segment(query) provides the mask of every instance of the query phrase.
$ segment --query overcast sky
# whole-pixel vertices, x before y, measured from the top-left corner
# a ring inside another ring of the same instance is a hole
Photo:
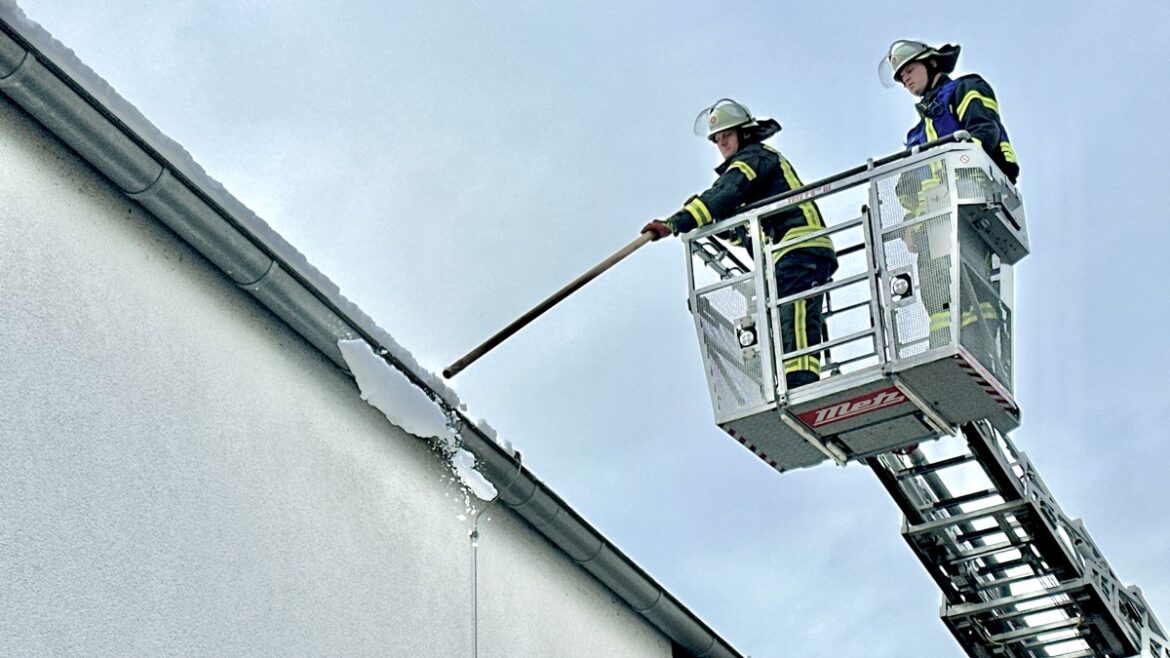
[[[727,95],[784,124],[774,140],[807,182],[897,150],[915,116],[909,94],[880,86],[875,70],[890,41],[900,37],[963,44],[959,71],[981,73],[992,83],[1021,164],[1033,252],[1017,271],[1017,393],[1025,422],[1012,438],[1029,454],[1067,514],[1082,518],[1124,583],[1141,585],[1154,610],[1170,623],[1170,532],[1163,513],[1170,498],[1167,318],[1167,129],[1170,4],[1164,0],[1070,3],[1063,0],[924,4],[854,2],[515,2],[260,0],[24,0],[21,6],[302,252],[424,365],[437,372],[525,310],[633,238],[648,219],[667,216],[712,181],[719,154],[690,131],[697,110]],[[686,298],[682,248],[673,240],[648,246],[459,375],[452,385],[469,406],[521,449],[534,472],[730,642],[753,656],[963,656],[938,617],[938,590],[899,535],[901,515],[866,467],[824,467],[778,475],[715,427]]]

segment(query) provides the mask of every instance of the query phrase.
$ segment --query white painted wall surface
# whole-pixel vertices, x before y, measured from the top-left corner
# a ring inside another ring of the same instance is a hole
[[[0,98],[0,655],[472,656],[476,610],[479,656],[670,656],[670,641],[512,513],[493,506],[479,523],[478,606],[473,611],[472,556],[464,495],[429,445],[402,432],[359,398],[356,384],[137,206],[129,202],[19,111]]]

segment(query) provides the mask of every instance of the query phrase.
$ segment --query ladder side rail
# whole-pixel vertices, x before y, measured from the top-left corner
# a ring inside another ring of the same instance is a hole
[[[1113,570],[1080,519],[1069,519],[1061,513],[1062,525],[1067,525],[1076,543],[1079,554],[1085,558],[1086,577],[1101,595],[1105,604],[1114,618],[1125,625],[1125,630],[1131,638],[1152,655],[1157,656],[1156,647],[1161,646],[1164,654],[1169,655],[1170,643],[1159,619],[1147,603],[1136,585],[1126,587]]]
[[[939,505],[955,497],[944,481],[931,468],[932,464],[922,450],[916,448],[907,455],[901,456],[890,453],[867,459],[867,463],[904,514],[902,534],[920,560],[939,586],[947,603],[971,603],[973,599],[982,600],[978,593],[965,591],[952,581],[964,567],[937,564],[911,538],[917,528],[963,513],[959,505]],[[954,534],[977,534],[977,530],[971,523],[960,523],[953,530]],[[897,474],[908,469],[920,471],[914,477],[900,482]],[[988,544],[982,537],[973,537],[970,542],[974,547],[984,547]],[[946,459],[954,465],[965,463],[970,460],[951,457]]]
[[[984,422],[965,423],[961,429],[970,449],[983,468],[988,477],[1002,493],[1006,499],[1021,500],[1027,497],[1026,484],[1017,471],[1018,453],[1014,452],[1014,445],[1007,451],[1002,449],[999,442],[1001,438],[1005,439],[988,424]]]
[[[931,471],[920,476],[928,491],[942,502],[946,500],[954,499],[954,495],[937,472]],[[910,462],[916,466],[923,466],[928,463],[926,456],[920,449],[915,449],[910,456]],[[949,599],[963,601],[973,598],[980,599],[984,598],[980,593],[976,593],[964,592],[959,590]],[[961,523],[953,529],[953,533],[971,533],[976,530],[975,526],[969,523]],[[940,508],[943,516],[947,517],[962,514],[963,510],[958,506]],[[972,546],[985,547],[988,543],[982,538],[977,538],[971,541]],[[909,535],[905,534],[908,529],[904,528],[904,534],[909,542]],[[956,570],[963,568],[956,566]],[[952,535],[952,540],[956,540]],[[999,560],[991,560],[995,562]]]
[[[1035,467],[1024,452],[1017,450],[1007,435],[1001,435],[992,428],[980,426],[972,445],[991,459],[984,463],[995,464],[1000,470],[999,475],[1006,478],[1018,474],[1023,497],[1035,503],[1041,514],[1041,519],[1051,530],[1055,539],[1060,543],[1061,553],[1071,558],[1079,576],[1092,584],[1111,616],[1121,625],[1131,641],[1142,647],[1145,653],[1152,656],[1170,655],[1170,646],[1164,628],[1136,586],[1125,587],[1092,537],[1081,520],[1067,517]],[[1050,560],[1055,556],[1049,551],[1045,554]],[[972,435],[965,426],[965,434],[971,439]],[[1006,469],[1001,468],[1006,464],[1011,465]]]
[[[1060,614],[1059,618],[1048,617],[1044,623],[1068,630],[1060,637],[1038,630],[1035,613],[1020,607],[1028,598],[1013,594],[1013,585],[1031,583],[1051,592],[1053,587],[1043,584],[1046,577],[1025,544],[1019,547],[1021,559],[1013,561],[1004,556],[992,546],[985,551],[965,551],[966,555],[977,560],[961,559],[962,564],[936,562],[945,557],[965,554],[961,545],[980,547],[985,534],[962,522],[956,523],[952,534],[942,534],[943,539],[949,536],[956,546],[950,553],[934,554],[916,543],[911,536],[930,526],[920,509],[925,501],[934,498],[945,500],[955,498],[943,482],[934,476],[915,482],[923,472],[935,475],[929,461],[918,450],[909,457],[914,474],[906,488],[899,487],[895,473],[899,470],[906,473],[905,460],[889,454],[867,461],[906,514],[903,526],[903,535],[943,593],[943,616],[960,642],[971,652],[980,642],[994,650],[1010,640],[1019,648],[1026,642],[1039,642],[1039,638],[1057,638],[1036,645],[1046,647],[1088,640],[1078,635],[1066,636],[1082,626],[1077,609],[1059,605],[1051,608],[1052,614]],[[972,618],[965,625],[955,620],[965,618],[965,613],[953,611],[980,605],[996,611],[993,618],[1004,625],[1002,630],[992,633],[983,628],[977,618]],[[955,515],[955,510],[940,504],[941,514],[929,515],[937,518],[933,525],[946,528],[946,517]],[[979,581],[965,570],[979,563],[986,564],[979,571],[992,576],[992,581]],[[1009,527],[1001,533],[1012,544],[1017,538]],[[1082,590],[1085,584],[1081,578],[1064,585]],[[967,459],[953,458],[940,460],[955,465],[966,463]],[[1022,566],[1028,567],[1028,574],[1007,576]],[[1021,509],[1005,501],[1001,508],[1014,510]],[[975,510],[964,516],[977,517],[986,510]],[[1005,655],[994,653],[984,654],[980,648],[974,655]],[[1030,653],[1014,655],[1051,655],[1051,653]],[[1017,504],[1025,501],[1016,497]]]
[[[1139,587],[1135,585],[1127,588],[1128,595],[1139,604],[1141,613],[1145,616],[1146,621],[1143,625],[1144,633],[1148,632],[1149,635],[1161,645],[1161,649],[1167,658],[1170,658],[1170,637],[1152,610]],[[1154,654],[1160,656],[1163,654]]]
[[[1138,612],[1142,615],[1141,634],[1141,645],[1142,651],[1141,658],[1170,658],[1170,638],[1146,601],[1139,587],[1131,586],[1128,590],[1131,597],[1138,605]]]
[[[1043,520],[1048,524],[1069,555],[1075,558],[1082,575],[1090,575],[1108,597],[1110,603],[1116,603],[1118,596],[1124,589],[1119,578],[1081,520],[1068,517],[1058,503],[1036,468],[1024,452],[1016,450],[1009,437],[1001,435],[1000,440],[1014,452],[1025,498],[1034,502],[1041,511]]]
[[[1013,585],[1035,583],[1044,589],[1039,598],[1065,592],[1084,592],[1090,583],[1084,578],[1058,579],[1055,586],[1033,557],[1016,561],[988,558],[980,571],[991,576],[991,581],[970,581],[964,586],[962,570],[942,565],[907,537],[912,548],[944,593],[943,617],[970,655],[996,655],[1051,656],[1050,648],[1080,644],[1090,649],[1075,649],[1073,654],[1094,655],[1093,646],[1105,646],[1095,626],[1083,624],[1080,603],[1054,603],[1050,610],[1064,618],[1047,617],[1041,624],[1025,604],[1029,598],[1013,594]],[[945,502],[955,498],[941,478],[921,476],[935,474],[934,464],[919,451],[908,456],[884,455],[866,460],[904,512],[903,535],[908,535],[929,525],[931,519],[942,526],[956,511]],[[1007,437],[1001,437],[989,427],[963,427],[968,449],[995,486],[1003,490],[1002,498],[1019,502],[1036,501],[1047,503],[1052,499],[1026,456],[1016,450]],[[1133,624],[1140,631],[1135,641],[1141,641],[1153,651],[1162,649],[1152,627],[1155,622]],[[983,535],[972,528],[962,528],[958,523],[951,538],[957,544],[962,533],[971,535],[965,546],[978,546]],[[982,626],[981,617],[968,614],[982,609],[1002,629],[992,632]],[[937,460],[955,465],[966,463],[966,459],[953,457]],[[1130,618],[1145,617],[1140,601],[1130,606],[1138,612]],[[1028,566],[1031,574],[1007,576],[1022,566]],[[921,508],[929,506],[935,500],[936,512],[923,512]],[[904,482],[899,482],[898,473],[913,472]],[[1065,634],[1046,633],[1044,629],[1065,629]],[[1065,570],[1066,574],[1076,576],[1078,570]],[[1047,509],[1059,510],[1053,502]],[[1014,537],[1006,529],[1003,536]]]
[[[963,430],[972,451],[976,455],[987,476],[994,481],[1008,499],[1031,501],[1039,512],[1038,520],[1044,526],[1031,534],[1031,539],[1043,558],[1053,570],[1052,576],[1063,582],[1085,581],[1088,571],[1084,554],[1076,549],[1075,531],[1064,519],[1063,513],[1026,455],[1016,448],[1009,437],[998,432],[986,422],[965,424]],[[1114,617],[1118,618],[1118,607],[1115,601],[1116,588],[1105,578],[1103,583],[1097,588]]]
[[[1039,512],[1046,529],[1044,533],[1033,537],[1045,557],[1052,562],[1053,568],[1067,578],[1084,576],[1086,567],[1086,556],[1078,549],[1077,530],[1066,519],[1055,499],[1044,484],[1037,471],[1025,454],[1016,448],[1009,437],[998,432],[986,422],[966,424],[963,428],[965,437],[988,477],[999,486],[1006,499],[1031,501]],[[1104,560],[1090,539],[1087,545],[1091,545],[1099,560]]]
[[[925,522],[925,517],[919,509],[935,501],[928,501],[923,497],[915,497],[916,489],[911,494],[902,489],[902,485],[895,474],[900,470],[901,464],[897,456],[892,453],[888,453],[867,458],[865,462],[888,492],[904,515],[904,532],[906,525],[915,526]]]

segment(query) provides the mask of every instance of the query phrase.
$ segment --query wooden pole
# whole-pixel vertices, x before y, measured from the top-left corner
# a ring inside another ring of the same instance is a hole
[[[489,338],[466,355],[453,363],[441,373],[445,378],[450,379],[492,349],[558,303],[653,239],[653,233],[648,231],[589,270]]]

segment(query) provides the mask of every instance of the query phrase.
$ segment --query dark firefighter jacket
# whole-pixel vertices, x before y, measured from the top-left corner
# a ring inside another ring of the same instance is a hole
[[[916,106],[921,121],[907,134],[906,146],[911,146],[923,144],[961,129],[969,132],[1013,183],[1018,179],[1019,165],[1000,117],[994,92],[986,81],[978,75],[970,74],[952,80],[945,75],[941,77],[935,87],[929,90]]]
[[[682,209],[666,220],[674,233],[683,233],[731,217],[742,206],[798,188],[803,185],[791,165],[775,148],[759,143],[752,143],[742,148],[715,169],[719,177],[709,189],[689,200]],[[774,243],[807,235],[826,228],[815,202],[806,202],[763,219],[761,225],[769,240]],[[777,260],[791,252],[799,250],[802,254],[811,257],[837,261],[831,240],[827,235],[790,246],[774,255]]]

